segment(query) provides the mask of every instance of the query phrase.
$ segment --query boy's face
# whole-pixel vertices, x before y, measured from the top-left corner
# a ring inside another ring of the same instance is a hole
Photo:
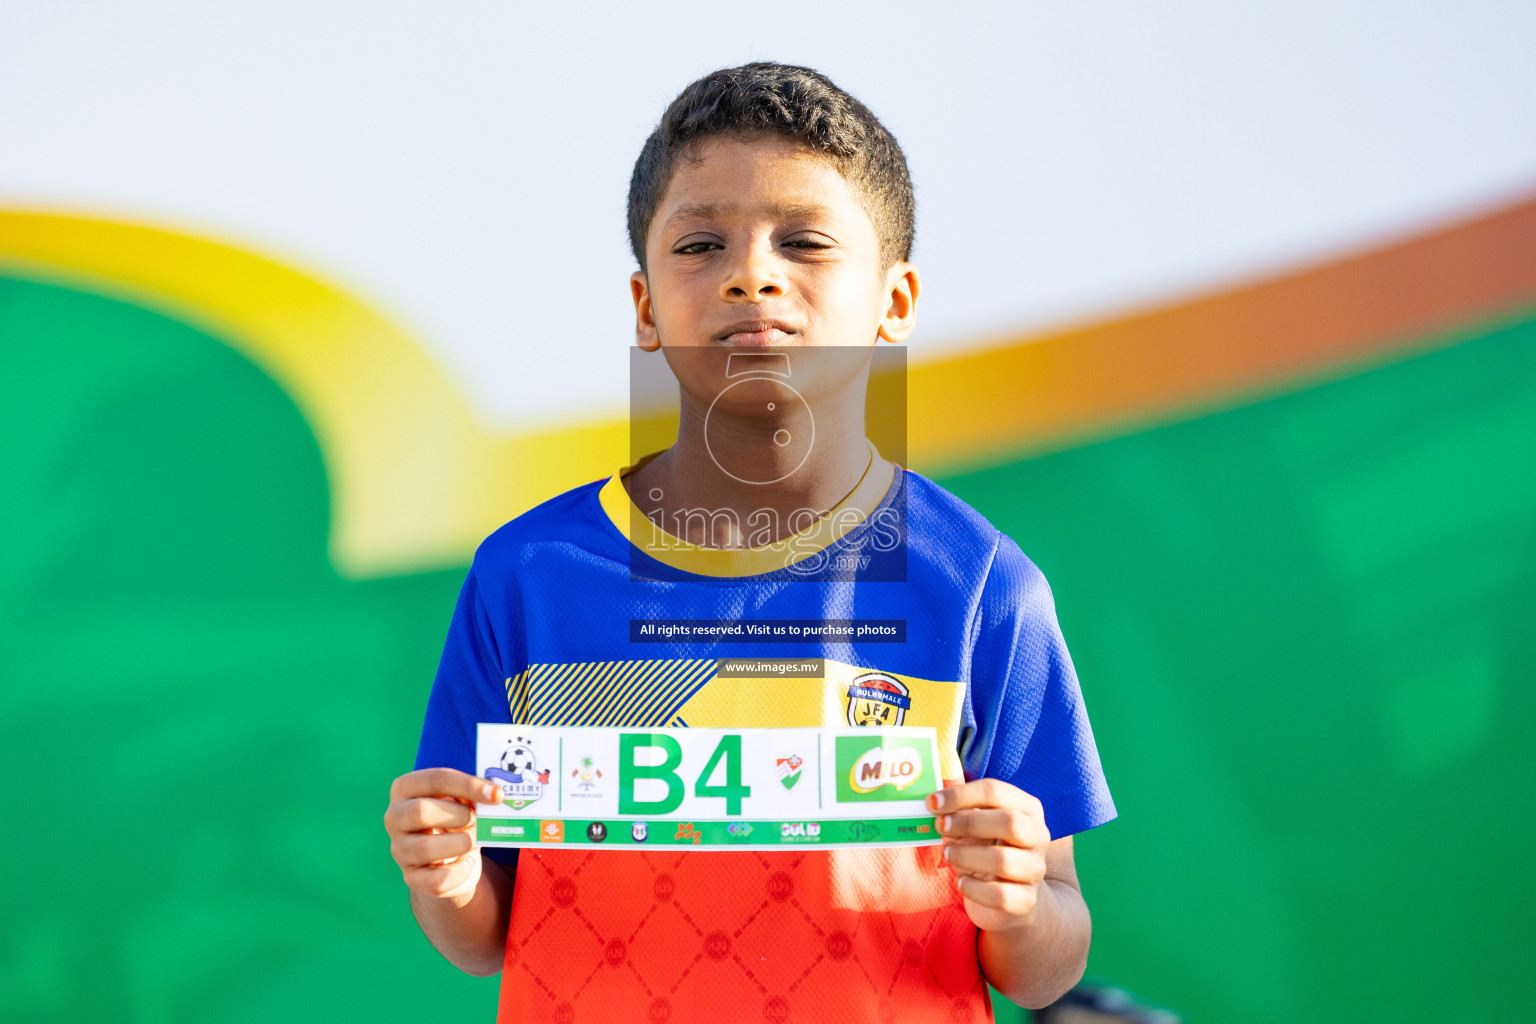
[[[646,271],[631,276],[637,316],[637,343],[643,348],[698,346],[736,350],[791,346],[871,346],[878,337],[901,342],[912,332],[918,288],[917,272],[906,262],[883,268],[877,231],[855,192],[830,161],[791,139],[771,134],[757,138],[718,137],[702,142],[691,159],[681,159],[648,230]]]

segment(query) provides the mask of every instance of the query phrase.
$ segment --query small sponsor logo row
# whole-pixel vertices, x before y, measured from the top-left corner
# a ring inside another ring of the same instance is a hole
[[[936,840],[933,818],[868,820],[660,822],[628,821],[613,822],[563,819],[521,820],[481,818],[478,828],[480,841],[510,843],[579,843],[597,845],[729,846],[734,844],[783,845],[827,843],[926,843]]]

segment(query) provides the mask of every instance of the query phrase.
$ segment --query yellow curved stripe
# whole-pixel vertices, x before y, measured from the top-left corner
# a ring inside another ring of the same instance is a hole
[[[462,563],[482,538],[502,523],[553,494],[604,475],[625,460],[628,439],[624,419],[617,417],[555,432],[496,436],[477,421],[456,388],[417,340],[376,310],[319,279],[234,247],[152,227],[36,212],[0,210],[0,264],[24,275],[62,280],[160,310],[225,340],[273,378],[294,400],[317,438],[331,488],[332,514],[330,556],[338,571],[355,579]]]
[[[228,342],[274,379],[296,402],[319,442],[332,491],[331,559],[343,575],[366,577],[463,563],[481,539],[503,522],[563,490],[610,475],[633,452],[665,447],[676,432],[663,416],[629,425],[619,415],[509,438],[478,423],[455,386],[416,339],[364,303],[317,278],[233,247],[167,230],[74,216],[0,209],[0,263],[26,276],[61,279],[165,311]],[[994,347],[911,366],[908,378],[908,464],[923,470],[965,468],[1057,449],[1263,395],[1454,340],[1447,329],[1528,309],[1536,299],[1536,196],[1403,241],[1263,281],[1046,336],[1000,339]]]
[[[1036,337],[1003,337],[973,353],[955,354],[912,370],[908,380],[910,456],[915,465],[939,464],[950,472],[1065,448],[1260,399],[1447,344],[1472,325],[1528,315],[1536,300],[1536,194],[1485,213],[1367,250],[1230,288]]]

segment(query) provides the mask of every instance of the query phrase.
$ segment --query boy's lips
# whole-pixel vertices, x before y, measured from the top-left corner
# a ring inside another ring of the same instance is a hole
[[[716,335],[716,340],[737,347],[750,347],[767,346],[784,341],[796,331],[782,322],[774,320],[755,320],[740,322],[730,325]]]

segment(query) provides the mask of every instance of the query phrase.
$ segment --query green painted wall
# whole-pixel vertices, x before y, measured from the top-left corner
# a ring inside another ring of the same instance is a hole
[[[1208,1022],[1523,1019],[1532,1013],[1525,973],[1536,958],[1536,891],[1527,869],[1536,832],[1536,776],[1530,745],[1536,716],[1536,321],[1527,320],[1406,362],[1228,412],[944,483],[1021,542],[1051,581],[1121,818],[1076,844],[1097,933],[1089,973]]]
[[[1017,538],[1052,580],[1122,818],[1079,839],[1079,859],[1097,930],[1090,973],[1202,1021],[1515,1018],[1526,1010],[1522,970],[1536,955],[1536,890],[1522,873],[1536,826],[1527,736],[1536,724],[1536,489],[1536,320],[1484,331],[1432,354],[1230,412],[943,482]],[[53,286],[0,278],[0,762],[11,780],[11,862],[0,943],[0,1019],[34,1021],[308,1021],[460,1014],[489,1020],[496,983],[459,976],[416,933],[380,824],[388,779],[409,767],[427,689],[463,569],[360,584],[339,579],[325,558],[328,505],[320,453],[296,409],[275,385],[215,338],[134,306]]]
[[[459,1010],[486,1020],[496,983],[466,978],[442,961],[415,929],[381,824],[389,779],[411,767],[424,701],[463,570],[361,584],[340,580],[326,562],[328,498],[316,442],[286,395],[224,344],[170,320],[117,302],[25,283],[0,281],[0,442],[6,455],[0,489],[0,751],[22,827],[13,831],[0,946],[0,1019],[24,1021],[389,1021]]]

